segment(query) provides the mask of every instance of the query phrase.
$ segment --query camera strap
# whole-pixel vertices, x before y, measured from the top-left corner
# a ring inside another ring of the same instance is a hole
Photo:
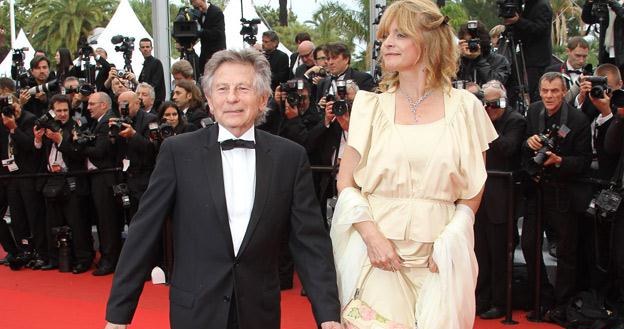
[[[560,120],[559,125],[560,127],[567,126],[567,123],[569,111],[568,106],[564,103],[563,103],[560,110],[561,112]],[[540,133],[544,132],[546,123],[546,113],[545,108],[542,108],[539,115],[539,133]]]

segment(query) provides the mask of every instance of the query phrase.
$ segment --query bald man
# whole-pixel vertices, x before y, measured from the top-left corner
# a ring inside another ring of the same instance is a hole
[[[301,63],[295,70],[294,75],[295,78],[303,78],[306,71],[314,66],[315,64],[313,53],[316,46],[310,41],[305,40],[301,42],[298,47],[298,52],[299,56],[298,58]]]

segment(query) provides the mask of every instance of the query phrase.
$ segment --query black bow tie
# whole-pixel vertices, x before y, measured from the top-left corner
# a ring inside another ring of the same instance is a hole
[[[220,142],[221,147],[222,151],[229,150],[236,148],[240,148],[255,149],[255,143],[254,141],[238,139],[230,139]]]
[[[579,75],[583,73],[582,71],[578,70],[567,70],[567,72],[565,73],[570,74],[579,74]]]

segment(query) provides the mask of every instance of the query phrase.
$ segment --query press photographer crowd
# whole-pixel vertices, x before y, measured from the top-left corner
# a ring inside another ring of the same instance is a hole
[[[592,41],[581,35],[569,38],[564,59],[553,57],[551,38],[553,12],[548,0],[497,0],[500,25],[488,27],[478,20],[467,21],[456,31],[461,61],[453,87],[470,91],[481,101],[499,136],[488,148],[486,165],[489,172],[513,172],[513,185],[501,175],[490,174],[475,224],[475,247],[479,268],[476,296],[478,316],[484,319],[503,318],[509,302],[530,311],[526,317],[578,328],[624,328],[624,209],[621,205],[624,180],[624,10],[621,0],[587,0],[582,6],[582,21],[598,26],[599,38]],[[105,50],[83,40],[76,55],[61,47],[53,54],[37,53],[26,70],[24,49],[13,49],[11,77],[0,78],[0,154],[2,161],[0,180],[0,216],[10,211],[10,221],[0,220],[0,244],[8,254],[0,261],[14,270],[57,270],[79,274],[89,271],[96,276],[113,274],[124,242],[126,224],[130,225],[154,168],[162,141],[215,124],[200,84],[204,66],[214,53],[226,48],[223,12],[216,6],[202,0],[192,0],[193,7],[182,10],[172,32],[183,58],[171,65],[172,89],[168,96],[162,62],[152,55],[153,45],[150,39],[135,40],[121,35],[112,38],[127,62],[122,69],[108,62]],[[336,193],[336,174],[348,136],[352,103],[358,90],[376,91],[380,72],[364,73],[351,67],[352,53],[341,41],[318,45],[306,31],[296,34],[297,49],[290,56],[278,49],[280,36],[269,29],[256,41],[258,21],[243,21],[244,40],[266,56],[271,66],[273,96],[269,101],[267,115],[256,127],[303,145],[313,168],[315,191],[329,230]],[[527,266],[515,266],[513,299],[507,299],[508,242],[520,246]],[[285,246],[280,267],[281,289],[292,288],[294,266]],[[145,60],[142,71],[133,73],[130,61],[134,51],[140,51]],[[153,262],[167,271],[167,228],[163,228],[162,258]],[[556,271],[548,276],[541,248],[556,260]],[[596,68],[589,64],[590,42],[599,43]],[[202,43],[199,57],[192,48],[198,40]],[[398,93],[412,104],[423,101]]]

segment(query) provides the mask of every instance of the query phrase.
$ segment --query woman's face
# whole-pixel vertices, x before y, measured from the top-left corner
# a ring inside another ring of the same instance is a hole
[[[385,69],[389,71],[395,71],[399,72],[404,71],[414,70],[421,59],[422,51],[420,45],[412,38],[408,36],[405,32],[400,30],[395,21],[391,23],[388,34],[384,36],[381,50]]]
[[[54,57],[57,64],[60,64],[60,55],[58,51],[55,53],[55,57]]]
[[[178,113],[176,109],[172,107],[170,107],[165,110],[163,117],[166,121],[169,124],[175,128],[179,123],[179,118]]]

